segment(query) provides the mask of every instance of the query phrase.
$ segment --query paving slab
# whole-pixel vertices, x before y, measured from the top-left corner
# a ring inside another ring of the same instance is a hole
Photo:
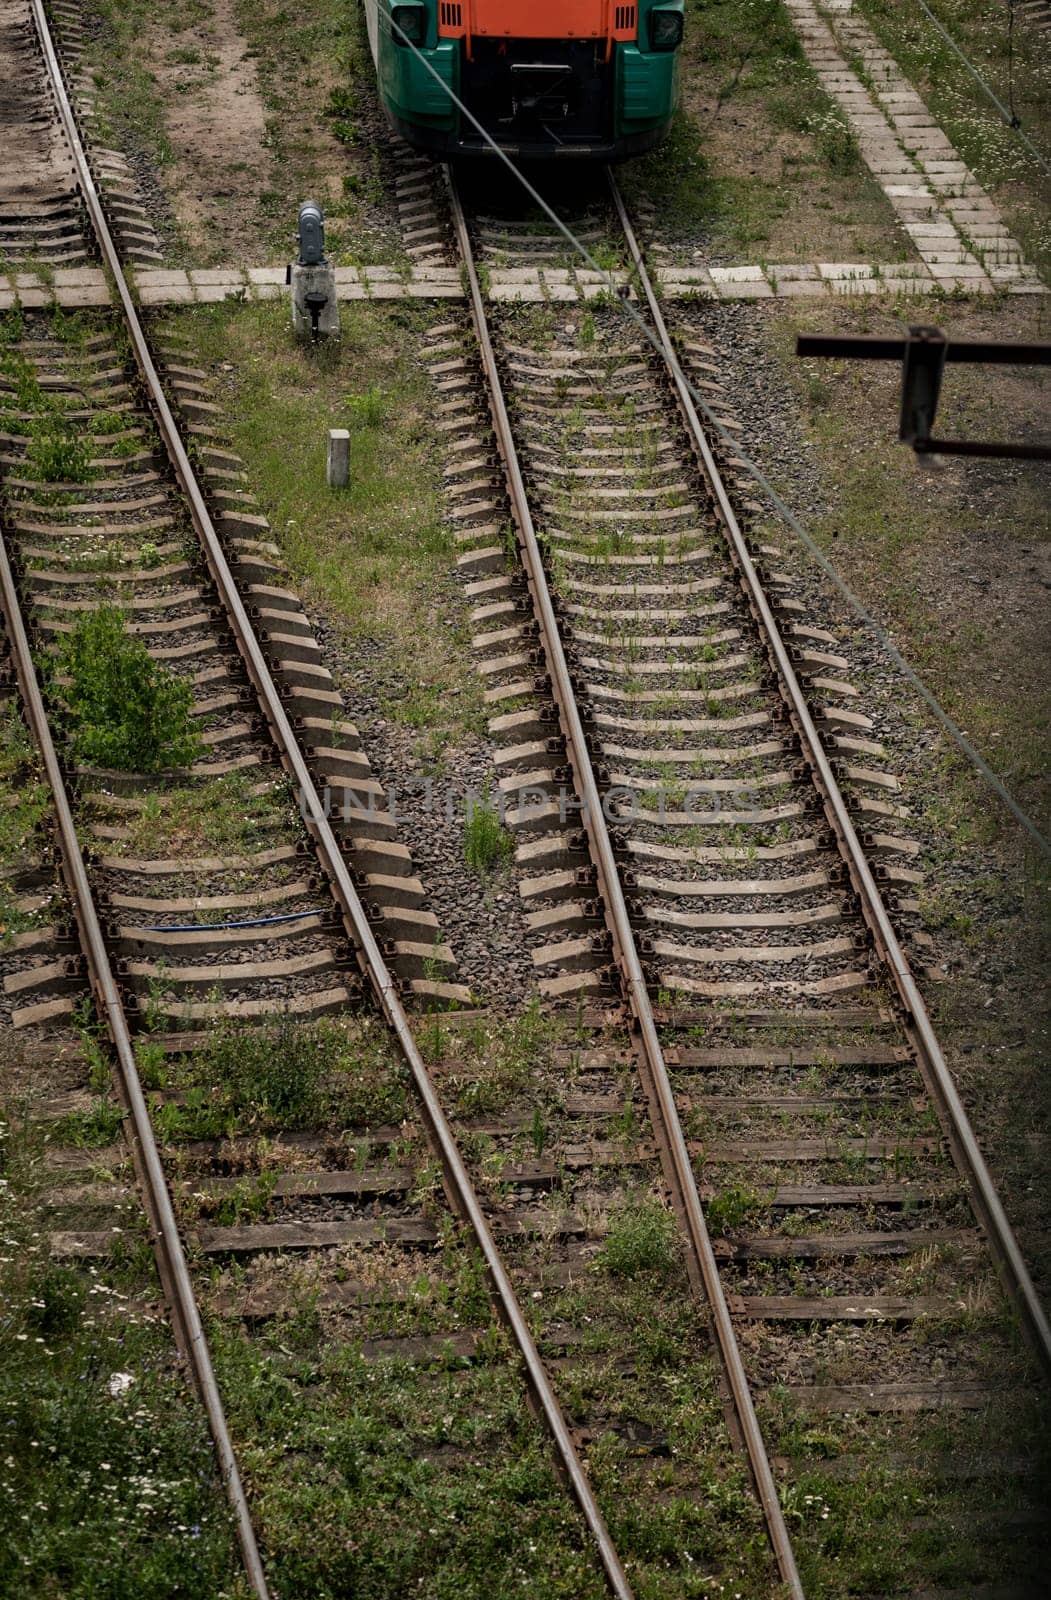
[[[765,282],[765,275],[761,266],[757,265],[749,265],[737,267],[713,267],[709,269],[712,281],[719,285],[730,283]]]
[[[742,280],[717,284],[716,288],[720,299],[746,299],[773,298],[774,292],[770,284],[765,279],[760,281]]]
[[[190,281],[196,285],[235,285],[243,288],[246,281],[246,275],[243,269],[229,268],[208,268],[206,269],[190,269],[189,274]]]
[[[780,285],[791,282],[813,281],[820,279],[820,271],[817,264],[791,264],[769,265],[766,270],[769,277]]]
[[[228,300],[247,300],[249,296],[249,286],[241,281],[234,280],[194,285],[194,299],[196,303],[203,304],[222,303]]]
[[[193,287],[188,281],[183,284],[157,285],[147,284],[138,286],[138,299],[143,306],[194,304],[196,296]]]
[[[875,276],[875,269],[872,265],[861,263],[820,263],[817,268],[821,277],[826,280],[852,279],[868,279]]]
[[[819,279],[811,280],[798,279],[781,281],[777,279],[776,295],[780,298],[828,297],[829,288],[826,282]]]

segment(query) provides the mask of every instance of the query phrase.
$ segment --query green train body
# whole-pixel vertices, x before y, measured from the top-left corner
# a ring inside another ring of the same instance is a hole
[[[683,0],[407,0],[365,0],[368,29],[382,104],[394,127],[413,145],[443,159],[493,153],[493,146],[527,160],[581,158],[615,162],[655,146],[667,130],[676,101],[679,51],[683,27]]]

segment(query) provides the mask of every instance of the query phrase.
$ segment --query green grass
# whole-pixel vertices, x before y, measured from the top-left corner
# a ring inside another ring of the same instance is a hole
[[[676,1260],[679,1246],[677,1225],[673,1214],[663,1205],[655,1201],[624,1209],[612,1219],[600,1256],[602,1263],[613,1276],[632,1277],[646,1273],[666,1273]]]
[[[773,1390],[761,1403],[761,1421],[768,1436],[794,1462],[795,1471],[783,1499],[807,1594],[826,1600],[844,1600],[849,1594],[904,1594],[923,1587],[965,1591],[989,1579],[991,1570],[1003,1584],[1036,1582],[1040,1569],[1032,1535],[998,1536],[997,1523],[1015,1509],[1035,1505],[1046,1492],[1047,1453],[1039,1416],[1007,1396],[998,1407],[972,1415],[866,1420],[856,1416],[818,1416],[795,1409]],[[1034,1468],[1017,1479],[992,1472],[953,1479],[950,1466],[998,1456],[1031,1456]],[[864,1433],[869,1435],[869,1457],[856,1473],[833,1474],[820,1470],[821,1460],[855,1455]],[[908,1465],[891,1471],[880,1463],[890,1451],[905,1455]]]
[[[0,949],[11,936],[32,926],[41,919],[41,914],[24,912],[17,903],[17,897],[6,874],[32,862],[37,831],[47,815],[49,800],[47,786],[40,780],[37,755],[16,704],[12,702],[0,711],[0,869],[6,876],[0,878]]]
[[[704,1205],[705,1215],[710,1234],[714,1237],[719,1237],[757,1219],[765,1209],[763,1197],[746,1185],[732,1185],[722,1189]]]
[[[91,450],[81,434],[74,431],[70,426],[49,425],[32,437],[26,457],[27,473],[46,482],[66,482],[87,483],[93,475],[91,464]]]
[[[563,1020],[543,1015],[535,998],[526,1008],[509,1017],[452,1024],[435,1015],[419,1043],[428,1060],[435,1063],[447,1059],[454,1063],[447,1080],[456,1096],[458,1109],[465,1114],[494,1113],[506,1110],[516,1099],[529,1094],[538,1112],[546,1101],[558,1101],[566,1087],[566,1072],[554,1061],[555,1048],[568,1046],[573,1038],[572,1025]]]
[[[202,1410],[175,1355],[168,1330],[152,1311],[160,1289],[151,1270],[101,1267],[78,1271],[48,1259],[48,1234],[33,1206],[38,1193],[40,1151],[14,1130],[11,1110],[0,1116],[0,1435],[4,1444],[0,1474],[0,1593],[23,1600],[169,1600],[242,1600],[246,1593]]]
[[[234,1331],[215,1330],[215,1364],[228,1401],[234,1437],[244,1439],[243,1459],[279,1593],[328,1600],[366,1594],[372,1600],[400,1600],[416,1592],[434,1600],[488,1600],[492,1595],[534,1597],[538,1600],[599,1600],[605,1589],[569,1498],[553,1470],[546,1439],[522,1403],[521,1381],[504,1355],[501,1335],[491,1329],[490,1353],[468,1368],[456,1358],[425,1365],[396,1358],[365,1359],[355,1341],[328,1340],[307,1307],[298,1319],[281,1321],[249,1344]]]
[[[69,1113],[53,1127],[53,1138],[60,1144],[82,1150],[101,1149],[112,1144],[119,1136],[123,1123],[121,1108],[108,1098],[100,1096],[94,1100],[89,1110]]]
[[[433,756],[483,727],[480,690],[471,665],[467,622],[454,578],[451,535],[445,525],[439,473],[440,447],[430,424],[434,399],[415,352],[422,328],[434,318],[433,309],[398,303],[386,308],[343,305],[341,341],[321,348],[301,345],[291,335],[284,305],[224,307],[193,312],[170,324],[194,339],[197,360],[217,373],[219,396],[229,418],[232,444],[246,460],[250,481],[289,564],[294,585],[308,602],[325,609],[352,654],[365,659],[387,717],[417,732],[416,749]],[[325,486],[325,460],[329,427],[351,428],[350,487],[336,494]]]
[[[185,787],[166,788],[163,793],[143,796],[135,812],[120,819],[130,830],[128,838],[112,844],[112,851],[140,857],[146,855],[170,857],[254,853],[270,844],[269,835],[301,827],[292,807],[292,798],[283,782],[262,793],[255,793],[256,783],[248,774],[236,772]]]
[[[224,1326],[212,1336],[217,1365],[278,1584],[310,1596],[479,1595],[593,1596],[602,1592],[589,1543],[552,1468],[548,1442],[523,1408],[520,1381],[503,1336],[492,1323],[481,1265],[447,1220],[437,1165],[418,1167],[413,1197],[440,1226],[441,1244],[401,1279],[412,1292],[390,1302],[378,1295],[335,1322],[322,1310],[308,1273],[290,1279],[287,1309],[249,1343]],[[690,1296],[673,1223],[663,1207],[643,1195],[613,1220],[613,1266],[598,1261],[567,1286],[544,1277],[549,1247],[542,1235],[510,1251],[527,1313],[541,1342],[568,1326],[580,1331],[573,1359],[554,1374],[570,1422],[606,1426],[589,1451],[589,1472],[641,1600],[710,1600],[712,1573],[747,1600],[770,1600],[769,1561],[747,1479],[729,1447],[704,1319]],[[536,1157],[575,1133],[558,1103],[575,1077],[572,1024],[545,1019],[535,1007],[513,1022],[435,1019],[420,1040],[431,1058],[448,1058],[438,1082],[469,1112],[526,1103],[535,1113],[520,1155]],[[470,1327],[480,1342],[471,1364],[448,1354],[362,1356],[359,1340],[427,1334],[436,1340]],[[466,1132],[463,1151],[481,1190],[499,1193],[503,1161],[520,1156]],[[371,1247],[350,1248],[334,1266],[335,1274],[379,1285],[389,1269]],[[221,1203],[254,1218],[266,1202],[266,1184],[248,1175]],[[624,1425],[667,1441],[640,1481],[637,1447],[613,1429]],[[420,1142],[410,1122],[394,1161],[412,1165]],[[467,1081],[486,1073],[483,1095],[463,1094]],[[364,1157],[368,1135],[353,1140]]]
[[[164,107],[158,95],[156,78],[143,45],[148,28],[162,19],[175,31],[191,25],[209,12],[199,4],[186,5],[175,0],[100,0],[94,10],[102,27],[86,40],[85,63],[95,88],[97,113],[96,138],[107,147],[125,151],[140,151],[163,173],[174,157],[165,122]],[[179,231],[167,218],[164,227],[170,246],[179,249]]]
[[[439,1246],[421,1253],[415,1269],[403,1251],[354,1245],[285,1279],[288,1297],[280,1315],[245,1338],[240,1328],[220,1319],[209,1328],[214,1363],[276,1593],[332,1600],[363,1594],[381,1600],[417,1593],[436,1597],[537,1596],[547,1600],[599,1600],[604,1590],[576,1510],[553,1468],[547,1437],[524,1403],[522,1381],[501,1329],[493,1322],[484,1269],[448,1214],[435,1165],[421,1161],[414,1199],[439,1226]],[[395,1164],[419,1161],[420,1133],[412,1124],[404,1079],[383,1026],[345,1019],[306,1027],[276,1024],[271,1030],[220,1029],[203,1052],[164,1065],[166,1087],[198,1094],[223,1113],[212,1120],[194,1116],[186,1101],[159,1118],[172,1168],[194,1172],[193,1155],[180,1149],[181,1139],[236,1132],[257,1136],[254,1161],[216,1201],[202,1175],[175,1190],[185,1218],[226,1222],[268,1219],[273,1180],[266,1134],[289,1127],[344,1129],[349,1163],[368,1154],[370,1125],[400,1124],[403,1137],[381,1157]],[[376,1292],[332,1319],[318,1308],[318,1288],[347,1277],[371,1282]],[[362,1339],[424,1337],[437,1341],[431,1354],[364,1354]],[[469,1329],[479,1341],[470,1363],[440,1342]],[[388,1277],[407,1292],[386,1297],[380,1291]],[[243,1269],[232,1268],[227,1281],[236,1289]]]

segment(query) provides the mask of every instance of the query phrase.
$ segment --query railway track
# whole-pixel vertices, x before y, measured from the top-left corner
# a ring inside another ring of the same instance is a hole
[[[273,563],[228,459],[209,441],[209,404],[176,347],[154,353],[123,282],[120,259],[76,124],[41,7],[32,7],[93,241],[116,286],[118,321],[23,321],[6,360],[3,603],[22,702],[44,763],[61,841],[59,860],[96,1010],[112,1040],[117,1088],[177,1340],[202,1394],[253,1592],[269,1591],[225,1408],[239,1393],[215,1374],[188,1255],[228,1267],[209,1310],[261,1328],[268,1376],[294,1314],[304,1268],[289,1282],[273,1255],[307,1263],[313,1306],[331,1319],[315,1336],[319,1363],[334,1350],[426,1365],[450,1407],[487,1446],[486,1460],[446,1471],[462,1506],[472,1472],[488,1495],[503,1452],[512,1471],[535,1470],[525,1503],[548,1515],[539,1562],[560,1576],[580,1572],[574,1592],[633,1592],[581,1458],[589,1439],[650,1435],[637,1381],[636,1311],[622,1303],[601,1329],[568,1308],[595,1259],[597,1228],[570,1210],[573,1199],[624,1213],[628,1226],[614,1274],[676,1258],[662,1216],[644,1205],[659,1179],[653,1144],[631,1132],[603,1140],[626,1103],[613,1089],[601,1018],[580,1019],[574,1044],[564,1043],[542,1118],[535,1075],[503,1066],[491,1037],[428,1069],[398,989],[429,999],[459,998],[452,986],[393,972],[373,930],[388,911],[367,912],[356,886],[389,894],[395,923],[410,920],[418,889],[409,875],[366,871],[392,842],[374,806],[357,883],[348,866],[362,842],[337,838],[318,789],[327,776],[356,797],[374,794],[333,691],[323,684],[309,627],[293,596],[272,583]],[[50,648],[83,617],[115,603],[151,656],[188,680],[205,755],[172,787],[60,762],[48,714],[63,694]],[[111,1207],[128,1199],[119,1146],[64,1177],[86,1179],[52,1201],[68,1224],[51,1235],[54,1255],[83,1263],[112,1256]],[[5,975],[15,1025],[32,1030],[82,1013],[79,960],[58,972],[46,940],[63,943],[58,926],[40,928]],[[750,1517],[737,1506],[707,1529],[705,1548],[730,1576],[766,1564],[762,1553],[734,1548]],[[522,1409],[518,1363],[579,1512],[572,1517]],[[449,1085],[460,1137],[474,1142],[476,1175],[495,1171],[482,1202],[460,1154],[435,1084]],[[385,1048],[351,1020],[361,973],[390,1033]],[[556,1362],[588,1395],[571,1430],[550,1378]],[[158,359],[210,479],[208,506],[167,399]],[[279,1031],[291,1015],[310,1024],[334,1011],[342,1021],[297,1047]],[[735,1467],[715,1419],[704,1459],[731,1486]],[[712,1380],[686,1331],[677,1368],[705,1392]],[[565,1290],[557,1322],[521,1309],[527,1284],[534,1300]],[[236,806],[248,824],[233,835],[266,848],[231,850],[228,811]],[[694,1470],[691,1517],[707,1524],[703,1476]],[[305,802],[305,835],[288,812],[287,780]],[[243,1097],[236,1082],[247,1053],[256,1079]],[[517,1572],[531,1570],[523,1540],[511,1552]],[[415,1417],[405,1419],[403,1454],[413,1455]],[[317,1096],[304,1102],[301,1079],[312,1067]],[[254,1039],[244,1025],[283,1019]],[[438,1023],[430,1050],[448,1058]],[[239,1446],[257,1442],[242,1420]],[[203,834],[216,853],[193,852]],[[579,1093],[562,1099],[568,1073]]]
[[[79,191],[75,162],[51,109],[47,70],[40,54],[29,0],[6,0],[0,11],[0,56],[7,69],[0,99],[0,125],[4,129],[5,160],[0,179],[0,256],[8,270],[45,271],[62,283],[62,275],[95,262],[96,250]],[[144,266],[161,263],[158,241],[125,156],[96,142],[93,152],[99,183],[105,194],[113,226],[126,260]],[[90,126],[94,120],[94,86],[79,66],[84,37],[78,7],[60,4],[52,7],[52,21],[61,41],[64,59],[79,96],[81,115]]]
[[[411,1018],[400,998],[455,999],[452,985],[419,975],[422,892],[381,819],[371,840],[330,825],[320,794],[328,778],[359,800],[376,796],[353,728],[322,674],[319,651],[219,437],[205,382],[177,342],[153,348],[122,285],[117,254],[53,59],[52,74],[90,225],[121,298],[121,321],[66,341],[52,323],[25,330],[17,390],[31,421],[41,394],[93,438],[89,485],[33,476],[19,435],[6,438],[4,608],[23,702],[46,763],[62,831],[61,866],[99,1011],[107,1020],[174,1325],[205,1401],[255,1593],[268,1593],[253,1523],[274,1561],[276,1507],[256,1485],[251,1513],[234,1458],[265,1424],[238,1393],[221,1318],[254,1328],[266,1373],[338,1404],[346,1357],[424,1368],[428,1401],[451,1412],[427,1437],[428,1467],[480,1516],[487,1482],[528,1458],[547,1523],[533,1584],[572,1572],[575,1593],[678,1594],[724,1581],[757,1596],[775,1591],[764,1528],[787,1593],[803,1593],[783,1508],[799,1486],[777,1481],[756,1410],[793,1369],[792,1324],[879,1331],[851,1368],[864,1382],[796,1385],[802,1413],[915,1410],[951,1384],[872,1385],[871,1366],[893,1355],[901,1327],[946,1307],[888,1280],[879,1263],[952,1248],[979,1253],[929,1110],[938,1073],[916,1107],[924,1012],[903,1029],[894,989],[869,971],[869,919],[895,961],[876,897],[860,915],[844,885],[870,892],[803,702],[779,713],[775,633],[762,588],[750,581],[757,636],[721,549],[734,517],[712,461],[687,463],[648,350],[610,340],[608,370],[491,331],[476,271],[468,267],[499,451],[478,432],[477,379],[453,328],[434,342],[465,574],[472,588],[500,758],[551,1019]],[[84,771],[69,792],[31,660],[79,614],[117,596],[156,659],[189,664],[206,749],[171,828],[163,792]],[[610,789],[645,796],[685,761],[711,794],[761,793],[688,838],[683,822],[603,815]],[[20,1022],[37,1027],[68,1015],[79,976],[44,931],[15,964]],[[194,796],[213,783],[246,815],[259,850],[194,855]],[[518,1363],[578,1509],[569,1516],[521,1414]],[[222,1272],[207,1298],[223,1369],[213,1373],[183,1241]],[[55,1246],[82,1261],[109,1251],[102,1229],[69,1226]],[[321,1058],[312,1096],[297,1097],[266,1068]],[[950,1401],[965,1407],[989,1398],[988,1372],[975,1370]],[[590,534],[627,492],[646,517]],[[419,1452],[420,1415],[398,1418],[397,1451]],[[526,566],[509,565],[501,523],[510,508]],[[755,946],[754,928],[792,927],[792,944]],[[703,987],[732,950],[733,989]],[[301,1017],[305,1049],[282,1031],[279,1014]],[[472,262],[469,227],[453,196],[459,245]],[[648,668],[626,687],[616,651]],[[247,1058],[256,1076],[241,1100],[233,1082]],[[1040,1321],[1017,1271],[1014,1284],[1039,1338]],[[199,485],[172,408],[205,470]],[[786,825],[771,847],[746,831]],[[959,1288],[959,1266],[947,1260],[938,1282]],[[816,829],[815,768],[828,821]],[[288,783],[309,800],[298,826]],[[668,660],[704,680],[684,689]]]
[[[485,267],[559,263],[567,246],[546,221],[471,218],[450,178],[451,226],[471,288],[478,364],[453,324],[435,330],[433,352],[449,455],[447,474],[497,751],[536,941],[534,960],[548,998],[613,991],[631,1013],[634,1051],[653,1125],[662,1131],[666,1184],[693,1251],[691,1277],[703,1287],[764,1509],[772,1507],[767,1449],[751,1414],[751,1385],[777,1435],[839,1417],[857,1455],[923,1456],[913,1418],[936,1408],[978,1412],[1032,1381],[1011,1359],[985,1365],[965,1327],[941,1335],[932,1384],[929,1352],[912,1337],[924,1318],[950,1324],[967,1296],[984,1297],[990,1256],[1046,1376],[1049,1347],[1046,1321],[947,1070],[878,881],[900,890],[894,915],[908,923],[916,874],[895,780],[844,675],[850,668],[773,567],[777,551],[752,551],[727,484],[732,470],[708,442],[619,193],[608,216],[585,215],[592,251],[618,232],[654,337],[651,344],[619,315],[587,311],[561,326],[562,306],[497,315],[480,288]],[[696,342],[685,352],[716,412],[726,404],[709,349]],[[777,1515],[768,1526],[786,1583],[798,1582]],[[695,1170],[724,1237],[711,1249]],[[499,534],[513,525],[519,560],[507,565]],[[470,400],[480,366],[488,418]],[[936,1463],[924,1485],[938,1499]]]

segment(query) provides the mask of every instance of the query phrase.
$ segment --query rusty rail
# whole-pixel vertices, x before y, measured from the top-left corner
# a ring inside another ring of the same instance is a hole
[[[636,236],[619,189],[609,173],[611,193],[653,325],[661,355],[668,370],[700,469],[711,485],[742,590],[755,618],[787,709],[879,957],[894,985],[904,1016],[904,1026],[957,1166],[968,1185],[973,1207],[988,1239],[1005,1292],[1014,1304],[1026,1338],[1047,1375],[1051,1376],[1051,1328],[946,1062],[924,1002],[889,917],[777,623],[762,586],[720,474],[666,324]]]
[[[557,1459],[594,1540],[611,1592],[620,1600],[632,1600],[632,1591],[559,1403],[415,1039],[393,977],[379,947],[247,613],[170,408],[99,197],[40,0],[30,1],[85,205],[125,325],[134,358],[166,452],[183,494],[237,645],[282,762],[299,793],[308,828],[361,967],[409,1068],[431,1144],[441,1165],[445,1190],[453,1209],[471,1231],[484,1259],[497,1308],[517,1347],[531,1394],[552,1438]],[[237,1517],[247,1569],[259,1597],[267,1594],[243,1489],[231,1451],[225,1480]],[[215,1389],[213,1438],[228,1440],[218,1393]],[[127,1032],[122,1014],[106,1009],[111,1030]],[[91,894],[82,862],[77,897]],[[210,1376],[211,1369],[202,1332],[197,1348]],[[153,1139],[143,1102],[144,1136]]]
[[[464,209],[450,168],[444,169],[456,237],[468,283],[472,314],[484,370],[494,430],[506,474],[518,541],[541,634],[545,658],[598,881],[598,886],[625,1002],[629,1008],[640,1067],[651,1104],[664,1168],[687,1236],[691,1276],[701,1285],[709,1306],[726,1380],[781,1577],[794,1600],[803,1600],[803,1590],[712,1245],[664,1057],[593,768],[539,546],[492,342]]]

